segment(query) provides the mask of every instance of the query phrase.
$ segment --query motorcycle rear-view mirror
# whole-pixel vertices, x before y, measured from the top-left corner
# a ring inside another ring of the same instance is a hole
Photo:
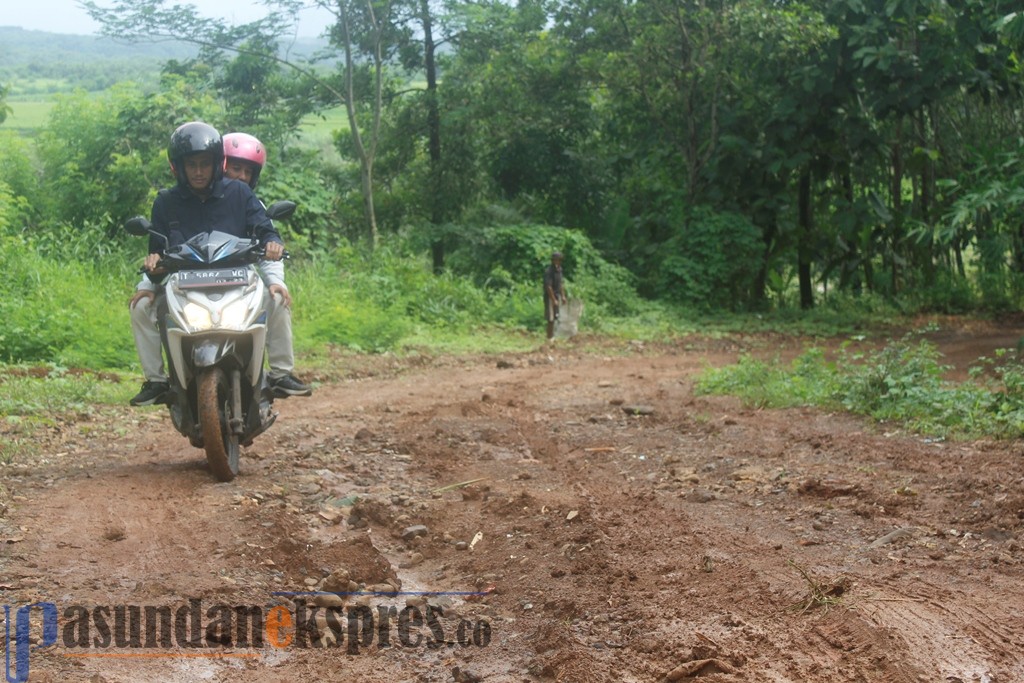
[[[282,200],[272,203],[266,210],[267,216],[273,220],[286,220],[292,216],[297,207],[297,203],[286,200]]]
[[[144,236],[148,234],[151,227],[151,224],[149,220],[142,216],[136,216],[127,220],[124,225],[125,231],[134,236]]]

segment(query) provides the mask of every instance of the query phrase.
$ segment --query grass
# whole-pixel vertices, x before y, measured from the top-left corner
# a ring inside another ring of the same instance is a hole
[[[791,610],[798,611],[803,614],[812,609],[820,608],[827,613],[831,608],[839,605],[842,598],[850,586],[849,580],[844,577],[834,580],[827,584],[823,584],[813,579],[805,569],[796,564],[793,560],[789,560],[789,564],[796,569],[808,585],[810,592],[806,598],[791,606]]]
[[[16,131],[23,135],[34,134],[47,123],[50,112],[54,105],[52,100],[15,100],[8,100],[8,105],[12,110],[3,124],[4,128]]]
[[[745,354],[735,365],[705,370],[694,386],[698,394],[728,394],[738,396],[748,405],[764,408],[811,406],[844,410],[901,426],[916,433],[944,438],[1017,438],[1024,434],[1024,367],[1014,351],[1001,351],[994,359],[984,359],[969,381],[958,383],[942,378],[949,368],[940,363],[940,354],[933,345],[907,337],[890,343],[880,350],[860,353],[839,348],[837,362],[827,359],[822,349],[812,348],[786,366],[777,360],[763,361]]]
[[[349,125],[347,115],[344,106],[339,106],[324,111],[319,114],[308,114],[301,120],[299,128],[299,140],[302,147],[317,149],[338,156],[334,149],[333,134],[335,130],[349,130]]]
[[[34,440],[31,436],[9,437],[5,435],[0,441],[0,465],[9,465],[13,463],[17,460],[30,459],[37,453],[37,448]]]
[[[17,460],[31,460],[40,450],[48,437],[65,422],[80,420],[84,416],[90,415],[100,406],[125,405],[137,389],[137,385],[123,374],[106,372],[102,373],[61,368],[50,365],[33,366],[0,366],[0,465],[8,465]]]
[[[127,374],[107,372],[100,373],[78,369],[71,370],[52,366],[41,365],[36,367],[11,366],[0,367],[0,385],[3,389],[0,399],[0,418],[8,419],[38,415],[58,415],[72,413],[86,413],[95,405],[125,405],[138,388]]]

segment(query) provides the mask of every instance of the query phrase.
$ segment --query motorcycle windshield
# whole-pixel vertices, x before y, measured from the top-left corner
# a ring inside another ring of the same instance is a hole
[[[184,243],[172,248],[167,255],[179,268],[203,268],[230,263],[239,263],[251,261],[250,254],[258,245],[258,241],[248,238],[242,238],[219,231],[197,234]]]

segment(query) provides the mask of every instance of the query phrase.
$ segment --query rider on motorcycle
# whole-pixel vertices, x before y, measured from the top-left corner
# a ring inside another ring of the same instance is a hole
[[[290,396],[310,396],[313,390],[294,376],[294,354],[292,342],[291,310],[292,298],[284,282],[284,267],[282,262],[266,263],[261,269],[273,299],[268,315],[267,338],[267,356],[270,369],[268,376],[268,381],[276,397],[283,398]],[[266,149],[259,139],[249,134],[235,132],[223,136],[224,156],[224,175],[229,178],[239,180],[255,190],[267,158]]]
[[[223,143],[219,133],[206,123],[195,121],[181,125],[172,134],[168,148],[168,159],[178,184],[174,187],[161,191],[154,202],[151,217],[153,229],[167,238],[167,243],[153,235],[144,265],[148,277],[143,278],[130,302],[132,328],[140,361],[146,378],[141,391],[129,401],[132,406],[151,405],[162,401],[170,387],[164,367],[159,329],[157,324],[156,287],[151,278],[159,279],[156,269],[163,250],[177,245],[197,234],[217,230],[241,237],[257,236],[263,244],[267,261],[279,261],[285,246],[262,205],[247,185],[223,178]]]

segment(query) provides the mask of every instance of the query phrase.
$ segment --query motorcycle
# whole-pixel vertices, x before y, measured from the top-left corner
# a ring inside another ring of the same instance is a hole
[[[165,398],[174,427],[195,447],[204,449],[210,469],[219,481],[229,482],[238,474],[240,446],[248,446],[274,423],[278,414],[272,410],[273,396],[263,369],[267,326],[269,291],[254,265],[264,258],[264,250],[256,239],[240,238],[221,231],[198,234],[182,244],[165,248],[156,270],[168,273],[160,285],[163,295],[157,297],[157,318],[169,376],[170,389]],[[167,241],[143,216],[127,220],[125,230],[135,236],[157,235]],[[279,201],[265,210],[270,219],[286,220],[297,208],[293,202]]]

